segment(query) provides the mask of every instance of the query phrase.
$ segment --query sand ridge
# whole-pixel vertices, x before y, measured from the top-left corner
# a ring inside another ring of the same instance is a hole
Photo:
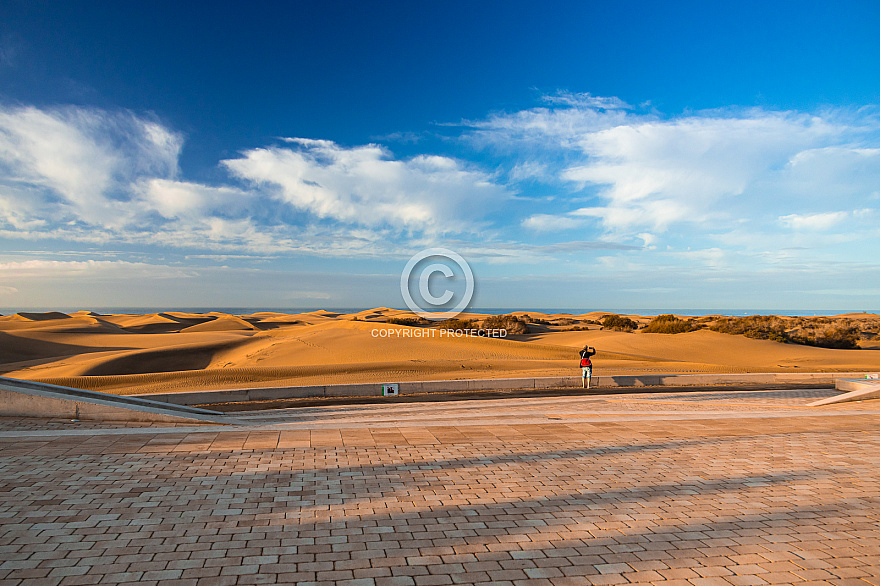
[[[384,307],[345,314],[319,310],[295,314],[263,312],[243,316],[218,313],[159,312],[145,315],[103,315],[88,311],[33,313],[0,316],[0,375],[118,393],[161,392],[218,388],[422,380],[578,375],[577,350],[586,344],[597,347],[596,374],[853,371],[880,371],[880,342],[868,334],[860,349],[840,350],[781,343],[704,330],[672,335],[614,331],[599,326],[604,311],[580,315],[514,312],[531,320],[530,333],[501,339],[480,337],[453,337],[442,335],[434,324],[413,326],[385,323],[389,320],[415,319],[412,313]],[[845,318],[864,322],[866,331],[876,327],[880,317],[872,314],[848,314]],[[627,316],[644,326],[652,316]],[[487,315],[463,314],[462,319],[483,320]]]

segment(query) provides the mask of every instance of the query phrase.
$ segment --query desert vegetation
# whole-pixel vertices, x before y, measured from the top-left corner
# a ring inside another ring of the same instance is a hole
[[[454,330],[462,330],[475,329],[479,326],[475,321],[464,319],[447,319],[437,323],[437,327],[441,329]]]
[[[655,317],[642,331],[646,333],[676,334],[689,332],[701,329],[701,326],[691,319],[682,319],[670,314],[665,314]]]
[[[505,329],[507,333],[515,335],[520,334],[525,334],[529,333],[528,324],[524,320],[519,318],[514,315],[498,315],[496,316],[490,316],[483,320],[482,325],[483,329]]]
[[[630,332],[638,328],[638,323],[629,318],[618,315],[605,315],[602,319],[601,324],[604,329],[609,329],[617,331],[623,331]]]
[[[709,328],[722,333],[743,335],[750,338],[771,340],[782,343],[792,343],[826,348],[847,349],[857,348],[861,334],[858,324],[853,320],[845,318],[836,318],[820,317],[810,318],[804,317],[788,318],[777,316],[750,316],[746,317],[721,317]]]
[[[416,326],[427,325],[431,323],[430,321],[424,318],[419,317],[408,318],[387,318],[386,323],[395,325]]]
[[[795,330],[789,333],[791,340],[796,343],[827,348],[854,349],[859,347],[859,340],[861,336],[860,328],[855,321],[847,319],[837,320],[830,318],[815,318],[811,321],[801,317],[795,324]]]
[[[545,319],[539,318],[533,318],[527,314],[523,314],[520,319],[527,324],[548,325],[554,325],[554,323]]]
[[[875,320],[875,321],[862,324],[861,329],[861,336],[868,340],[875,339],[880,339],[880,320]]]
[[[720,333],[739,335],[755,339],[766,339],[784,343],[789,341],[784,321],[776,316],[763,316],[758,315],[746,317],[721,317],[709,328]]]

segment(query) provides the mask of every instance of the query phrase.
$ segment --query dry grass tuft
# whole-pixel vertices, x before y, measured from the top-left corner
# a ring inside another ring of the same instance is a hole
[[[478,327],[477,323],[473,320],[457,319],[446,319],[436,324],[438,328],[449,330],[462,330],[477,329]]]
[[[528,323],[514,315],[499,315],[497,316],[490,316],[481,322],[484,329],[505,329],[509,335],[525,334],[529,333]]]
[[[775,316],[749,316],[740,318],[730,317],[720,317],[710,329],[723,333],[743,335],[750,338],[771,340],[782,343],[791,343],[825,348],[844,349],[857,349],[861,333],[857,323],[850,319],[821,317],[807,318],[808,317],[786,318]]]
[[[642,331],[646,333],[676,334],[689,332],[697,330],[702,328],[693,320],[684,320],[670,314],[665,314],[655,317]]]
[[[386,321],[387,324],[413,326],[429,325],[431,322],[425,318],[419,317],[415,317],[413,318],[388,318]]]

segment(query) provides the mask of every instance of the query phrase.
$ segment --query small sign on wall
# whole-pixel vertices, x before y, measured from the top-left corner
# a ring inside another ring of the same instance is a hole
[[[382,384],[382,396],[399,396],[399,383],[391,383],[387,384]]]

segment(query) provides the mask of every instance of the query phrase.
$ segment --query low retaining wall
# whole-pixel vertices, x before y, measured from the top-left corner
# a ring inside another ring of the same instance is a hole
[[[592,379],[592,389],[656,386],[700,386],[750,384],[827,384],[833,386],[837,379],[852,378],[864,378],[866,373],[744,373],[740,374],[691,374],[599,376]],[[306,398],[343,397],[378,397],[383,395],[381,383],[365,383],[361,384],[349,384],[275,387],[134,395],[131,396],[179,405],[185,405]],[[436,381],[414,381],[397,383],[400,395],[471,391],[543,389],[581,387],[582,383],[580,376],[496,379],[471,379]]]
[[[0,415],[7,416],[75,419],[84,420],[172,423],[228,423],[229,418],[222,413],[186,406],[187,404],[172,404],[154,401],[141,397],[129,397],[15,379],[0,377]]]
[[[859,379],[848,379],[842,378],[835,381],[835,388],[845,392],[860,391],[869,388],[875,388],[880,387],[880,379],[867,379],[863,378]]]
[[[809,404],[809,406],[821,406],[831,404],[876,399],[880,399],[880,380],[876,379],[838,379],[835,383],[835,388],[845,392],[842,394],[817,401]]]

